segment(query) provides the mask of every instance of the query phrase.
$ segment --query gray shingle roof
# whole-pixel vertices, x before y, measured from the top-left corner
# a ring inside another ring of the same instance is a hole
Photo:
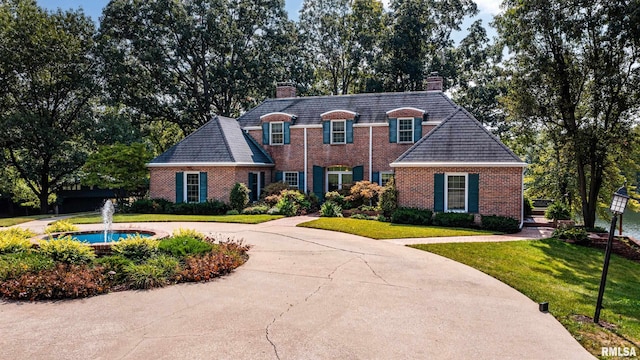
[[[460,107],[456,111],[399,157],[393,164],[420,163],[438,163],[442,162],[455,163],[522,163],[521,159],[508,148],[496,137],[492,134],[467,111]]]
[[[456,106],[446,95],[439,91],[423,92],[374,93],[334,96],[321,96],[275,99],[267,99],[259,105],[241,116],[238,120],[241,126],[260,126],[260,116],[274,112],[282,112],[291,114],[297,117],[295,124],[300,125],[317,124],[321,123],[320,114],[333,110],[349,110],[360,114],[358,123],[387,122],[386,112],[401,107],[413,107],[427,111],[430,121],[441,121],[455,110]]]
[[[149,164],[196,163],[226,163],[259,164],[273,164],[273,160],[269,156],[251,137],[242,130],[235,119],[217,116],[159,156],[152,160]]]

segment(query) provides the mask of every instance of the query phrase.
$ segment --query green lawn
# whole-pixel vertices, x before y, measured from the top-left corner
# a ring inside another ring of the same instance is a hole
[[[280,215],[183,215],[161,214],[115,214],[113,218],[113,223],[136,222],[219,222],[232,223],[255,224],[277,219],[284,217]],[[78,224],[85,224],[102,223],[102,217],[99,215],[84,215],[68,219],[71,223]]]
[[[430,226],[420,226],[395,224],[370,220],[343,218],[320,218],[320,219],[299,224],[298,226],[304,227],[343,232],[375,239],[414,238],[435,237],[458,236],[485,235],[494,233],[489,231],[469,229],[449,228]]]
[[[614,255],[611,260],[600,320],[614,324],[615,328],[612,332],[590,322],[578,321],[575,317],[581,315],[593,318],[604,256],[602,251],[549,239],[540,241],[521,241],[497,243],[469,243],[414,245],[412,247],[438,254],[473,267],[494,277],[518,290],[536,302],[549,302],[550,313],[558,319],[584,347],[598,357],[601,353],[601,347],[634,346],[639,350],[640,338],[640,264]]]
[[[8,218],[0,218],[0,227],[7,227],[27,222],[46,218],[53,217],[54,215],[49,214],[47,215],[40,215],[24,216]]]

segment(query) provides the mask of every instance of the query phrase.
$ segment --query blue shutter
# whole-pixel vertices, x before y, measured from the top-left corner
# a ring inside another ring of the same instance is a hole
[[[346,123],[346,143],[353,143],[353,120],[347,120]]]
[[[414,137],[413,141],[416,142],[420,139],[422,138],[422,119],[420,118],[414,118],[413,124],[414,126]]]
[[[434,212],[444,212],[444,193],[445,183],[444,185],[445,178],[444,174],[440,173],[438,174],[434,174]]]
[[[275,176],[275,182],[282,182],[283,178],[283,172],[281,171],[276,171]]]
[[[373,172],[371,181],[372,183],[381,184],[380,179],[380,173],[378,172]]]
[[[324,197],[324,169],[323,167],[314,165],[313,168],[313,191],[316,196],[320,199],[322,200]]]
[[[479,213],[479,174],[468,174],[468,213]]]
[[[395,118],[389,118],[389,142],[392,143],[396,143],[397,141],[397,119]]]
[[[357,166],[352,168],[352,176],[354,183],[360,181],[362,181],[364,176],[363,167],[364,166]]]
[[[269,145],[270,131],[269,123],[263,123],[262,125],[262,129],[263,135],[262,133],[263,144],[265,145]]]
[[[182,172],[177,172],[175,176],[176,194],[176,203],[180,203],[184,202],[184,173]]]
[[[284,144],[290,144],[290,127],[291,123],[287,122],[284,122]]]
[[[324,121],[322,125],[323,127],[323,144],[330,144],[331,133],[330,128],[330,121]]]
[[[249,192],[249,197],[250,201],[256,201],[257,199],[257,197],[254,191],[253,192],[254,182],[254,178],[253,180],[254,174],[250,172],[248,174],[248,183],[247,181]]]
[[[305,173],[303,172],[299,172],[298,175],[298,179],[299,189],[306,193],[306,184],[304,180],[305,178]]]
[[[207,189],[208,191],[207,184],[207,172],[200,172],[199,181],[200,199],[198,200],[202,203],[207,201]]]

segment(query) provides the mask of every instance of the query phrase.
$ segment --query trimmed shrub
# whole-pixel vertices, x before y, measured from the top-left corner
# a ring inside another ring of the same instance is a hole
[[[316,194],[314,193],[309,193],[306,197],[309,203],[309,206],[308,213],[313,213],[317,212],[320,208],[320,200]]]
[[[588,234],[586,230],[582,228],[563,228],[561,229],[556,229],[552,235],[554,237],[565,240],[570,240],[576,242],[588,242]]]
[[[408,208],[402,207],[397,209],[392,213],[391,218],[392,223],[402,224],[421,225],[431,225],[433,212],[428,209]]]
[[[252,215],[267,214],[270,208],[268,205],[264,204],[259,204],[261,205],[257,205],[246,208],[242,211],[242,214]]]
[[[279,195],[282,191],[290,189],[288,185],[283,182],[273,182],[275,183],[271,183],[262,189],[261,195],[261,199],[263,199],[263,200],[267,197],[274,195]]]
[[[25,239],[29,239],[37,234],[28,229],[24,229],[19,227],[13,227],[5,230],[0,230],[0,239],[4,236],[8,236],[17,237]]]
[[[103,269],[100,267],[91,268],[86,265],[58,264],[53,268],[33,273],[26,273],[16,278],[4,281],[0,285],[0,294],[6,298],[18,300],[34,300],[53,299],[76,298],[86,297],[108,292],[110,286],[103,273]]]
[[[23,252],[24,253],[13,253],[0,256],[0,281],[1,281],[11,278],[16,278],[25,273],[36,272],[47,269],[51,269],[55,266],[55,262],[49,257],[38,253],[32,252],[27,253]]]
[[[183,257],[187,255],[200,254],[211,252],[214,247],[208,243],[189,236],[175,236],[171,238],[161,240],[158,246],[158,251],[176,256]]]
[[[227,205],[220,201],[216,200],[210,200],[200,203],[184,203],[172,204],[168,212],[172,214],[185,215],[220,215],[224,214],[229,208]]]
[[[373,183],[369,181],[359,181],[354,184],[350,189],[350,195],[345,199],[350,202],[352,207],[358,207],[363,204],[368,205],[372,205],[373,200],[378,197],[378,194],[382,191],[382,187],[376,183]]]
[[[239,212],[243,210],[247,205],[249,201],[249,195],[250,191],[245,184],[241,183],[236,183],[233,187],[230,193],[230,205],[231,209],[236,210]]]
[[[481,218],[482,224],[482,228],[487,230],[496,231],[507,233],[516,233],[520,231],[519,223],[518,220],[508,217],[492,215],[494,216],[484,216],[484,214]]]
[[[52,223],[48,226],[45,229],[45,233],[49,234],[54,233],[63,232],[78,231],[79,227],[65,220],[60,220]]]
[[[327,201],[321,206],[320,213],[322,217],[342,217],[342,207],[338,204],[332,201]]]
[[[31,242],[27,239],[19,235],[15,235],[10,233],[0,233],[0,254],[19,253],[28,251],[32,246]]]
[[[63,262],[69,264],[80,264],[89,262],[95,258],[95,254],[93,248],[87,244],[75,240],[69,235],[55,239],[51,239],[44,241],[40,241],[39,246],[39,253],[49,257],[57,262]]]
[[[330,191],[325,194],[324,198],[325,202],[332,202],[338,205],[342,208],[344,208],[346,204],[346,200],[345,197],[338,192],[336,191]]]
[[[232,210],[228,210],[225,215],[238,215],[241,213],[237,210],[233,209]]]
[[[112,252],[115,254],[121,255],[136,262],[140,262],[151,257],[155,256],[158,252],[159,241],[148,238],[144,238],[139,235],[128,235],[126,239],[121,240],[113,244],[111,248]]]
[[[450,212],[446,213],[436,213],[433,222],[434,225],[448,227],[456,227],[473,228],[478,226],[474,222],[474,215],[467,213],[457,213]]]
[[[379,196],[379,201],[378,206],[382,211],[384,215],[388,217],[392,215],[397,208],[397,204],[398,192],[395,186],[394,178],[391,178],[383,189]]]
[[[309,209],[310,205],[309,201],[306,200],[304,195],[297,190],[285,190],[280,193],[280,199],[275,206],[278,210],[279,214],[287,216],[294,216],[302,213]]]
[[[206,237],[203,233],[201,233],[196,230],[192,229],[188,229],[178,228],[172,232],[172,236],[175,237],[189,237],[202,241],[204,241]]]

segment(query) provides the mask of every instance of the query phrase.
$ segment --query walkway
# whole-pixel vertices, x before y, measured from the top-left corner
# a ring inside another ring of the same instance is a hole
[[[167,231],[180,227],[242,238],[253,246],[250,260],[231,275],[210,283],[184,284],[148,291],[120,292],[81,300],[38,303],[0,302],[0,358],[77,359],[344,359],[439,359],[462,358],[485,359],[587,359],[592,358],[550,314],[540,313],[536,304],[512,288],[474,269],[433,254],[397,245],[389,241],[376,241],[356,236],[291,226],[301,219],[284,219],[257,225],[206,223],[148,223],[123,226],[156,228]]]

